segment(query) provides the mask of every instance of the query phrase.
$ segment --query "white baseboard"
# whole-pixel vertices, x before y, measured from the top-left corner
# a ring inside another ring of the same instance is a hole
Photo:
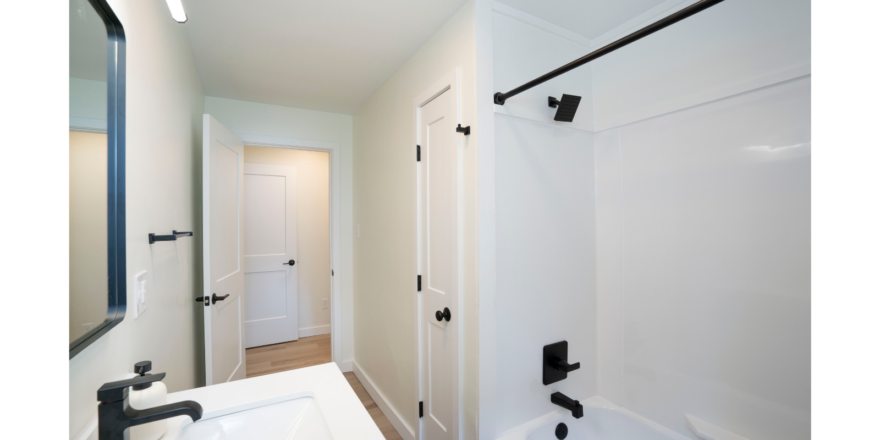
[[[318,326],[298,329],[298,338],[313,336],[331,333],[331,329],[330,325],[326,325],[322,326]]]
[[[415,440],[415,433],[413,429],[407,425],[399,414],[387,401],[382,394],[374,385],[367,375],[361,370],[356,362],[352,362],[353,371],[355,375],[364,387],[368,393],[401,437],[405,440]]]

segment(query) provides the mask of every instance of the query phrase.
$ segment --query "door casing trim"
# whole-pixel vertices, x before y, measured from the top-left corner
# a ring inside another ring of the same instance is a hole
[[[330,294],[331,304],[331,360],[344,372],[352,372],[352,361],[344,361],[343,348],[344,344],[342,338],[344,338],[341,298],[341,277],[334,272],[341,267],[341,189],[341,171],[342,151],[340,143],[325,141],[319,141],[256,135],[236,132],[235,134],[244,142],[245,146],[254,146],[328,152],[330,156],[330,203],[331,217],[330,239],[331,269],[334,273],[331,277],[331,290]],[[353,346],[352,341],[348,341],[348,345]]]

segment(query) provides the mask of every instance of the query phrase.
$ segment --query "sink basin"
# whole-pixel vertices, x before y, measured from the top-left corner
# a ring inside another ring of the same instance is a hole
[[[170,436],[179,440],[239,440],[260,439],[264,440],[333,439],[324,418],[314,399],[309,396],[255,408],[219,417],[201,420],[195,423],[187,423],[182,426],[177,436]]]

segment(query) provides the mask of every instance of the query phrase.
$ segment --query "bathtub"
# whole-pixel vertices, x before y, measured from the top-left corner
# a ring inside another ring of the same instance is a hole
[[[584,406],[584,416],[579,419],[572,418],[571,413],[561,408],[503,433],[497,440],[556,440],[555,431],[559,423],[564,423],[568,429],[566,440],[689,440],[688,438],[611,403],[599,397],[594,397],[580,403]]]

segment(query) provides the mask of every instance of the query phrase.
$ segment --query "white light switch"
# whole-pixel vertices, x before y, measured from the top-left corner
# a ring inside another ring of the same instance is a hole
[[[328,309],[329,305],[329,300],[328,298],[324,298],[323,300],[322,298],[322,309]]]
[[[146,308],[147,278],[147,272],[143,271],[135,277],[135,284],[134,288],[135,298],[135,319],[145,312]]]

